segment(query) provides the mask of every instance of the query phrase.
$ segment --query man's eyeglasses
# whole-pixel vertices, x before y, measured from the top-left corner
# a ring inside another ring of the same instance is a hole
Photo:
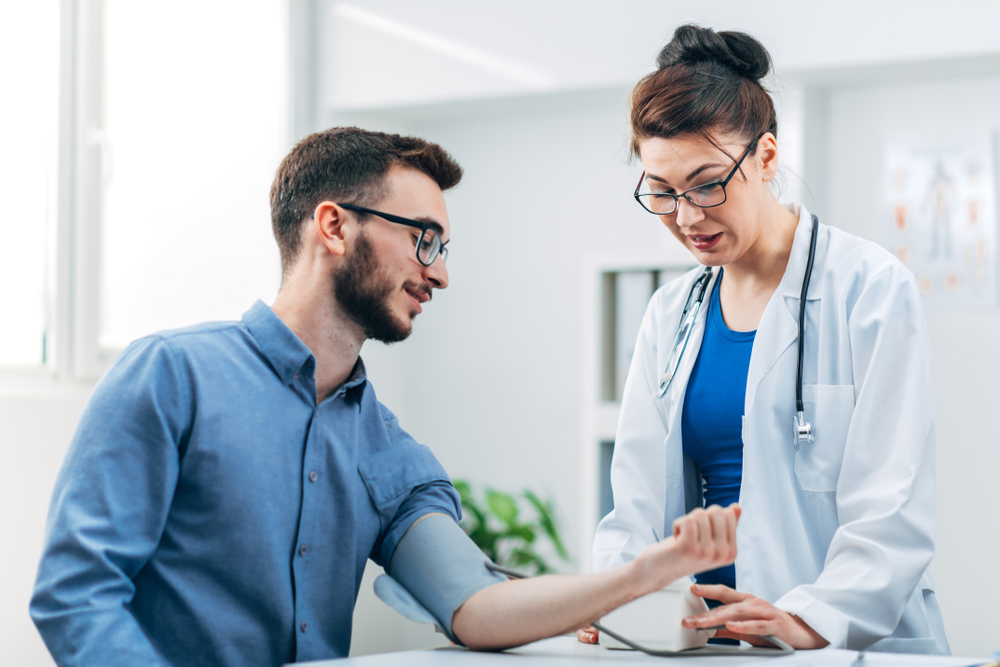
[[[644,172],[641,177],[633,195],[637,202],[650,213],[658,215],[667,215],[672,214],[678,209],[678,200],[682,197],[695,206],[702,208],[708,208],[718,206],[726,202],[726,187],[737,171],[742,163],[763,135],[763,133],[751,142],[736,162],[732,170],[724,180],[701,185],[677,194],[650,191]]]
[[[357,212],[377,216],[394,223],[416,228],[421,230],[421,234],[416,243],[416,255],[419,262],[425,266],[431,266],[440,253],[443,260],[447,261],[448,249],[442,241],[437,226],[433,223],[417,221],[367,208],[349,204],[337,204],[343,208]]]

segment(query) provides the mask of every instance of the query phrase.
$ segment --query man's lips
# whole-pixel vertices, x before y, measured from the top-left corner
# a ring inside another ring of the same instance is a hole
[[[414,303],[417,313],[423,312],[420,304],[427,302],[431,299],[431,288],[429,287],[407,286],[403,288]]]

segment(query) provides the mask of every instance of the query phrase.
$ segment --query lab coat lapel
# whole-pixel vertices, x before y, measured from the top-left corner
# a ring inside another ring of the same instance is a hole
[[[680,434],[680,411],[683,404],[687,385],[695,362],[698,356],[703,339],[709,310],[708,301],[720,272],[715,270],[706,290],[705,299],[697,316],[689,341],[667,394],[669,408],[668,421],[671,433]]]
[[[801,205],[799,218],[787,266],[780,283],[768,303],[759,324],[753,346],[748,374],[744,414],[749,416],[755,402],[757,388],[764,377],[768,374],[785,351],[798,340],[798,322],[790,307],[797,310],[808,257],[812,223],[810,213]],[[815,293],[814,285],[810,284],[809,296]],[[814,266],[813,278],[819,273]]]

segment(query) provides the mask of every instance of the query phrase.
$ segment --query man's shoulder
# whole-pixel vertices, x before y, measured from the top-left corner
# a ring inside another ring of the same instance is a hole
[[[209,321],[181,328],[163,330],[149,334],[133,342],[132,346],[156,347],[164,346],[177,353],[185,354],[197,354],[209,351],[215,351],[219,347],[225,347],[246,339],[249,331],[242,321]]]

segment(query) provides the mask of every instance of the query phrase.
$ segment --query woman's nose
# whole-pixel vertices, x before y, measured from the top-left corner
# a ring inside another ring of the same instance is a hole
[[[704,213],[702,209],[692,204],[686,198],[682,197],[678,199],[676,215],[676,223],[679,227],[684,228],[692,226],[704,218]]]

